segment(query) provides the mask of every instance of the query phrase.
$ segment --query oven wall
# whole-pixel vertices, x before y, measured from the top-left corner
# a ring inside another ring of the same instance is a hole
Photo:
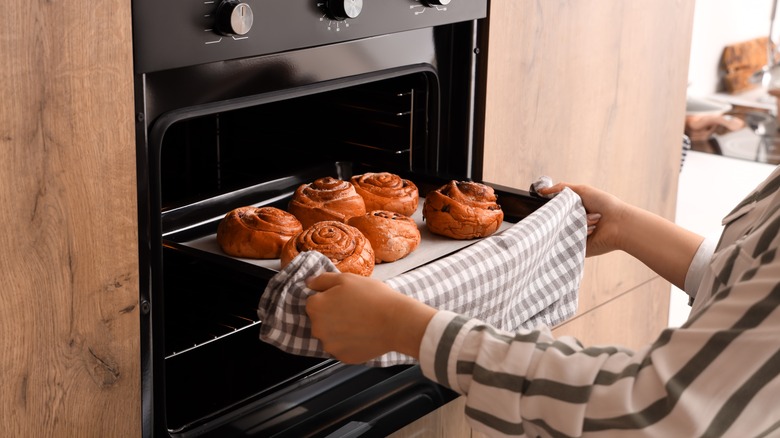
[[[82,437],[141,436],[137,228],[130,1],[108,0],[97,5],[86,0],[5,2],[0,33],[0,90],[4,99],[0,109],[0,198],[3,202],[0,253],[0,321],[2,361],[0,407],[4,436],[77,436]]]

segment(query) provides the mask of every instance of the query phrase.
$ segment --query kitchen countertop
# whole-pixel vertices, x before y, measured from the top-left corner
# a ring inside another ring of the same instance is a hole
[[[776,119],[768,110],[735,106],[727,115],[742,119],[745,123],[745,127],[734,132],[722,127],[718,128],[712,136],[706,140],[692,141],[692,150],[752,161],[771,164],[780,164],[780,133]]]

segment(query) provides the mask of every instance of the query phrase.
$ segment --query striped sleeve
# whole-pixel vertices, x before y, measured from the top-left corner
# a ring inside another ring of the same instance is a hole
[[[684,283],[684,290],[690,297],[694,298],[711,259],[714,253],[717,242],[709,238],[705,238],[700,245],[689,266]]]
[[[420,351],[420,364],[426,376],[466,396],[466,415],[473,428],[490,436],[576,437],[581,436],[627,437],[690,436],[774,436],[780,432],[780,384],[780,281],[780,261],[774,248],[753,257],[752,265],[731,285],[721,287],[704,308],[681,327],[664,330],[653,344],[635,352],[615,347],[584,347],[572,338],[554,338],[547,328],[510,332],[496,330],[478,321],[445,311],[439,311],[428,326]],[[747,256],[738,249],[731,259]]]
[[[444,311],[438,312],[428,326],[420,348],[420,365],[426,376],[465,395],[467,416],[474,429],[492,436],[575,437],[780,437],[780,327],[780,167],[724,220],[725,227],[716,251],[704,266],[691,266],[690,281],[699,285],[690,319],[680,327],[665,329],[652,344],[635,352],[611,346],[585,347],[572,338],[554,338],[548,328],[515,332],[498,331],[482,322]],[[711,251],[703,245],[701,255]]]

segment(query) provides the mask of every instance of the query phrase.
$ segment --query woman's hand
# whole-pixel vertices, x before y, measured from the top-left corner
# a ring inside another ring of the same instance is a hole
[[[309,297],[306,304],[306,310],[312,324],[312,335],[322,342],[324,350],[345,363],[361,363],[391,351],[396,351],[417,358],[421,341],[428,323],[435,313],[434,309],[391,288],[381,281],[352,274],[334,273],[324,273],[307,280],[307,287],[320,292]]]
[[[586,256],[590,257],[607,253],[617,249],[625,249],[622,247],[621,232],[625,229],[624,218],[630,206],[613,195],[588,185],[579,185],[564,183],[559,183],[547,188],[539,189],[538,193],[542,195],[548,195],[557,193],[568,187],[580,196],[587,214],[588,236],[586,252]]]

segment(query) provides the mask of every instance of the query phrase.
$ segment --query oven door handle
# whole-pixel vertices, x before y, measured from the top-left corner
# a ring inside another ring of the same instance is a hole
[[[308,415],[289,420],[295,422],[273,436],[279,438],[298,438],[304,436],[311,438],[340,438],[345,437],[362,438],[385,437],[443,406],[456,398],[458,394],[451,390],[441,386],[423,376],[419,366],[413,366],[406,368],[397,369],[370,368],[358,367],[349,369],[360,370],[366,374],[386,375],[389,371],[391,376],[355,394],[334,403],[334,396],[339,397],[339,391],[334,391],[330,396],[299,406],[306,409]]]
[[[369,423],[357,421],[352,421],[327,436],[326,438],[338,438],[336,437],[345,438],[359,437],[372,430],[372,425]]]
[[[430,395],[425,392],[406,393],[402,398],[396,398],[382,406],[382,410],[369,418],[351,421],[326,436],[326,438],[352,438],[363,437],[384,436],[390,431],[394,431],[408,424],[410,418],[417,418],[421,410],[428,408],[434,403]]]

